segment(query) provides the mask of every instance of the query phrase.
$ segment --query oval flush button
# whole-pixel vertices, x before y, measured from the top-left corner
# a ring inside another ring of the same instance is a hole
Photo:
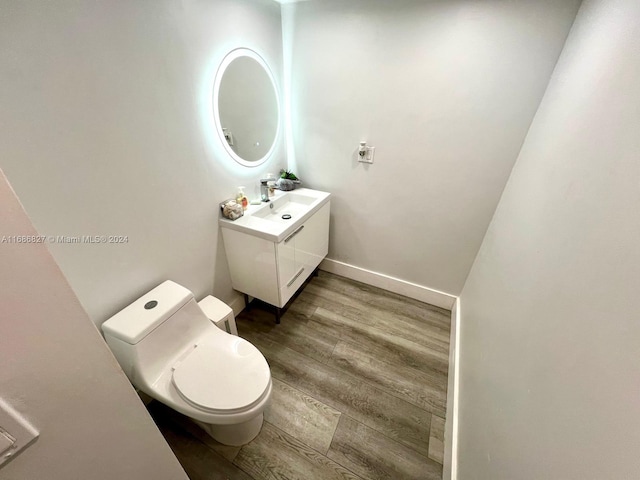
[[[151,309],[152,309],[157,306],[158,302],[154,300],[147,302],[144,306],[144,308],[148,310]]]

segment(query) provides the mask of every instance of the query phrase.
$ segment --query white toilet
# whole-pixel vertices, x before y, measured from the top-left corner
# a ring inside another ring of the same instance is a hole
[[[261,352],[248,341],[217,328],[198,305],[190,291],[171,281],[166,281],[106,321],[102,326],[106,341],[132,384],[142,392],[191,418],[216,440],[223,444],[237,446],[246,444],[258,435],[263,422],[263,412],[271,396],[272,386],[269,366]]]

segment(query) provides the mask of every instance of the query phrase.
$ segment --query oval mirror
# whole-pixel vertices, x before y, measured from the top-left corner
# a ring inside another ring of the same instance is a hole
[[[249,49],[241,48],[232,51],[224,58],[218,70],[214,84],[213,107],[216,126],[223,145],[233,159],[244,166],[256,166],[265,162],[274,150],[279,131],[279,101],[274,79],[269,67],[259,54]]]

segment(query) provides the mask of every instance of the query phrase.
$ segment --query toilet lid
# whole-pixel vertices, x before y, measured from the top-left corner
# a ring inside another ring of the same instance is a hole
[[[172,382],[181,395],[188,403],[207,411],[231,413],[248,409],[261,400],[271,381],[269,366],[263,356],[257,348],[242,338],[229,336],[233,341],[220,345],[197,345],[190,354],[174,367]]]

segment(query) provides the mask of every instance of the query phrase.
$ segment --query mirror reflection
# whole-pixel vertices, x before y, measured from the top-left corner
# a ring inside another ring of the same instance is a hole
[[[218,132],[225,148],[236,161],[247,166],[256,166],[266,161],[274,148],[278,133],[279,119],[278,97],[272,75],[266,63],[257,53],[247,49],[236,49],[225,57],[218,72],[214,88],[214,113]]]

